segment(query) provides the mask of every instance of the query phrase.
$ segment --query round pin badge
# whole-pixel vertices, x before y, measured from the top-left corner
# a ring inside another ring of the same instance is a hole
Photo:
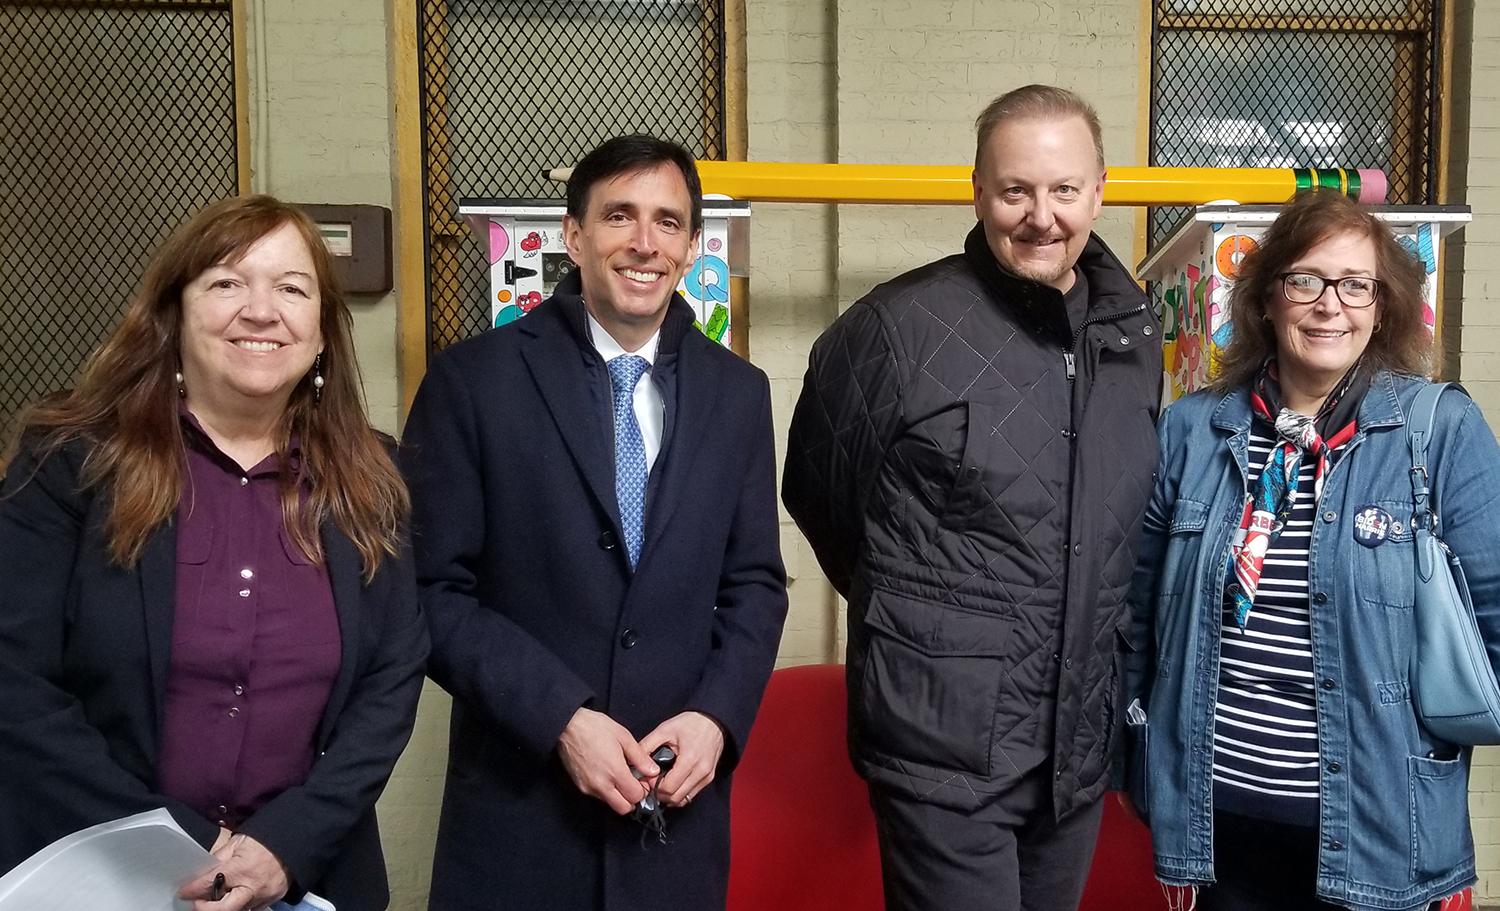
[[[1393,518],[1387,511],[1376,506],[1371,505],[1362,508],[1355,514],[1353,527],[1355,540],[1360,544],[1370,548],[1378,547],[1386,541],[1392,530]]]

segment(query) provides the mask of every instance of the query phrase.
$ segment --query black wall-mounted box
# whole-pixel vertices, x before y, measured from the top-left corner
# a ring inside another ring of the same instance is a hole
[[[393,285],[391,226],[391,211],[386,207],[370,205],[297,204],[317,225],[332,254],[346,293],[379,294],[390,291]]]

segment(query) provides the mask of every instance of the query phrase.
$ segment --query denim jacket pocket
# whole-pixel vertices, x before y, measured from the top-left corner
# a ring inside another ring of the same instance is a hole
[[[1439,759],[1413,756],[1408,758],[1411,832],[1411,875],[1416,882],[1445,874],[1472,857],[1473,847],[1468,814],[1467,763],[1465,758]]]
[[[869,641],[859,704],[856,708],[861,737],[879,751],[913,761],[989,777],[991,745],[999,690],[1005,680],[1005,659],[1012,642],[1013,616],[964,610],[879,586],[874,590],[863,620]]]
[[[1359,601],[1409,611],[1413,606],[1415,553],[1410,523],[1412,508],[1411,498],[1399,500],[1371,500],[1337,522],[1338,535],[1348,538],[1338,548],[1351,553],[1352,575]],[[1359,543],[1361,536],[1365,541],[1373,540],[1367,529],[1363,535],[1358,534],[1362,515],[1377,510],[1389,517],[1383,524],[1376,546]]]
[[[1180,496],[1175,502],[1168,533],[1174,535],[1190,533],[1201,533],[1206,525],[1209,509],[1208,504],[1203,502]]]
[[[1156,624],[1159,630],[1174,623],[1171,607],[1196,585],[1195,573],[1191,570],[1198,562],[1210,511],[1207,503],[1180,496],[1173,505],[1171,517],[1167,528],[1168,536],[1158,579],[1157,610],[1160,614]]]

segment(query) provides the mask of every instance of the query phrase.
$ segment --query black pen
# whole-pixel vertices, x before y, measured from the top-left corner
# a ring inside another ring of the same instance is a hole
[[[212,883],[209,894],[209,900],[215,902],[222,900],[225,895],[225,875],[221,872],[216,874]]]

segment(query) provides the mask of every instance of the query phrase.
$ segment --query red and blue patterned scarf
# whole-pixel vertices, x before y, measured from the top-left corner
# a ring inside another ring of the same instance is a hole
[[[1266,554],[1278,538],[1294,505],[1303,456],[1315,458],[1314,502],[1320,499],[1332,451],[1348,442],[1357,430],[1357,412],[1370,383],[1370,376],[1356,362],[1327,397],[1314,418],[1304,415],[1283,406],[1275,358],[1267,361],[1251,385],[1250,402],[1254,418],[1271,425],[1277,442],[1260,474],[1256,489],[1247,497],[1239,532],[1231,553],[1228,595],[1232,600],[1236,624],[1244,631],[1262,574]]]

